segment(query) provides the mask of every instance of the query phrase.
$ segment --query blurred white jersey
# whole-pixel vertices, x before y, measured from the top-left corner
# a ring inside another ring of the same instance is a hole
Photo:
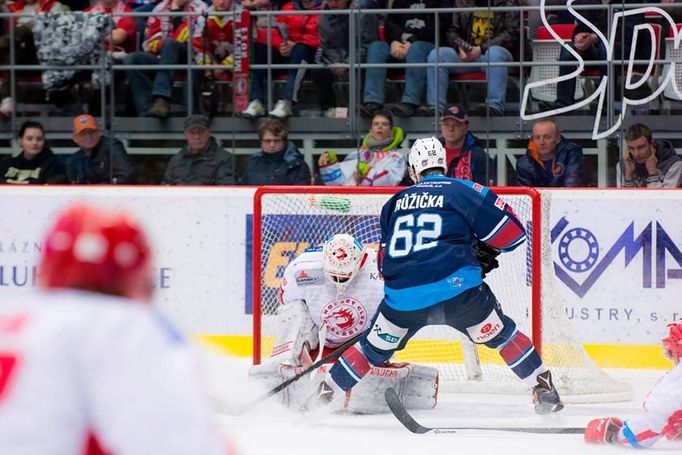
[[[37,292],[11,302],[0,302],[0,452],[15,455],[75,454],[92,453],[94,445],[114,454],[223,454],[228,452],[227,442],[219,436],[208,404],[199,383],[197,362],[191,348],[152,307],[123,299],[84,292],[64,291],[47,293]]]
[[[350,285],[338,287],[325,278],[323,271],[323,258],[321,246],[308,249],[287,266],[281,285],[280,302],[285,305],[297,300],[303,300],[308,308],[309,314],[319,329],[324,321],[327,325],[325,346],[332,348],[338,347],[349,339],[363,332],[367,327],[384,295],[384,282],[377,268],[377,250],[366,248],[366,256]]]
[[[637,447],[648,447],[663,436],[677,433],[682,425],[682,376],[682,362],[665,374],[651,391],[645,400],[643,406],[645,411],[642,415],[627,419],[623,428],[619,431],[618,440],[622,445]],[[675,431],[672,427],[677,427]]]

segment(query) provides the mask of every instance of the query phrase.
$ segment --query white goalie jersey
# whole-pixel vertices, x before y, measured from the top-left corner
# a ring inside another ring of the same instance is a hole
[[[291,338],[296,336],[294,328],[303,329],[309,333],[303,335],[312,350],[318,347],[317,332],[325,333],[324,347],[336,348],[349,339],[363,332],[367,327],[375,311],[383,297],[383,279],[377,269],[377,250],[367,248],[356,276],[347,286],[339,286],[326,279],[323,272],[323,256],[321,247],[313,247],[308,249],[287,266],[281,284],[279,298],[281,306],[279,310],[281,318],[278,330],[277,339],[273,352],[274,357],[290,350],[297,341]],[[293,316],[300,308],[295,308],[303,303],[307,311],[309,320],[305,322],[305,314]],[[299,325],[283,324],[289,314]],[[314,327],[310,326],[311,321]]]
[[[334,282],[325,276],[323,252],[323,247],[313,247],[308,249],[286,267],[280,289],[276,338],[271,357],[262,364],[251,368],[250,375],[269,389],[297,375],[314,361],[313,355],[317,352],[318,358],[365,331],[368,327],[384,295],[384,282],[377,266],[377,250],[365,248],[359,267],[347,284]],[[432,367],[402,363],[373,367],[360,384],[347,394],[343,411],[354,413],[379,413],[388,411],[382,392],[388,387],[396,388],[407,409],[432,409],[436,402],[438,386],[438,371]],[[284,404],[297,409],[324,378],[324,374],[331,364],[324,364],[311,374],[310,380],[304,379],[294,382],[280,394]]]

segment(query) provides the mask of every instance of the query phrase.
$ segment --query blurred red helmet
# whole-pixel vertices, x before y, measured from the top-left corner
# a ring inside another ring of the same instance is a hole
[[[145,300],[151,297],[152,281],[149,245],[139,224],[123,212],[112,210],[99,210],[82,204],[71,207],[61,213],[45,238],[42,255],[38,271],[40,286],[48,288],[71,288]]]
[[[669,334],[666,338],[663,338],[662,342],[665,355],[676,364],[679,362],[682,357],[682,321],[677,323],[668,324]]]

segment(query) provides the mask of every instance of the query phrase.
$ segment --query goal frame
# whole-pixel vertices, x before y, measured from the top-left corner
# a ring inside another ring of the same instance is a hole
[[[252,287],[253,365],[261,364],[261,342],[262,338],[261,321],[262,313],[261,309],[262,299],[261,279],[262,275],[261,257],[262,235],[262,199],[264,195],[293,193],[304,194],[325,194],[345,196],[347,195],[380,194],[392,195],[407,187],[349,187],[327,186],[260,186],[254,194],[254,199],[252,229]],[[531,272],[533,277],[531,291],[531,331],[529,335],[539,355],[542,355],[542,228],[542,201],[540,193],[532,187],[489,187],[493,192],[502,197],[511,195],[528,196],[531,201],[531,227],[533,234],[530,238],[532,255]]]

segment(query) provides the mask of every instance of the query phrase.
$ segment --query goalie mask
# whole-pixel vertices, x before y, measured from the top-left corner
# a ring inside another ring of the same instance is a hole
[[[416,183],[421,179],[421,173],[425,170],[435,168],[442,169],[443,174],[447,173],[446,152],[440,141],[434,137],[417,139],[412,146],[408,157],[409,167],[409,174],[412,180]]]
[[[40,286],[47,288],[71,288],[147,301],[151,298],[153,283],[150,248],[139,224],[121,211],[105,211],[81,204],[71,207],[59,215],[57,220],[46,236],[38,271]]]
[[[663,338],[662,342],[665,355],[677,365],[682,357],[682,322],[677,323],[669,324],[668,323],[669,333],[668,337]]]
[[[336,234],[329,238],[325,243],[323,247],[323,270],[326,278],[335,284],[347,284],[351,282],[362,264],[364,255],[364,247],[361,242],[350,235],[346,234]]]

